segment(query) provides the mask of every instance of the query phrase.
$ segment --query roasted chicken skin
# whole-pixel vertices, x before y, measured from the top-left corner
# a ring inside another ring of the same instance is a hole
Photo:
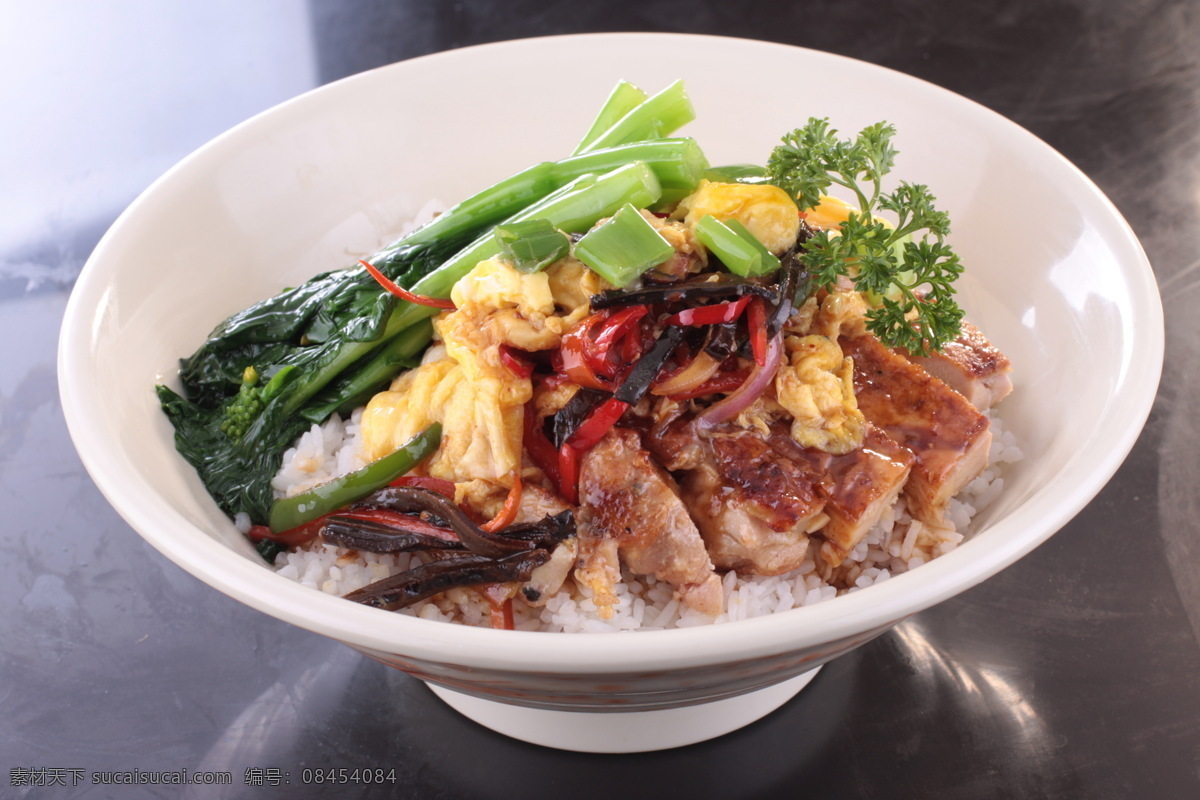
[[[986,467],[991,438],[988,419],[958,393],[917,365],[889,349],[872,336],[862,335],[841,338],[842,348],[855,362],[854,385],[859,406],[867,420],[912,452],[915,460],[904,490],[912,516],[930,524],[942,525],[949,500]]]

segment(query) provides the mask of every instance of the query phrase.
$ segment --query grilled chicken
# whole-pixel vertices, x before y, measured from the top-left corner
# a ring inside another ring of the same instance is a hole
[[[926,357],[908,356],[911,361],[961,394],[978,410],[983,411],[997,404],[1012,391],[1013,386],[1009,375],[1012,369],[1010,360],[989,342],[979,329],[964,320],[960,337],[944,346],[943,350]]]
[[[874,426],[867,423],[862,447],[849,453],[827,457],[818,490],[825,500],[824,513],[828,520],[821,532],[822,539],[821,554],[824,561],[832,566],[838,566],[878,522],[884,513],[895,501],[906,484],[915,458],[911,452]],[[817,455],[814,451],[802,449],[785,435],[777,434],[769,439],[774,448],[795,458],[814,459]]]
[[[715,566],[760,575],[779,575],[796,568],[803,562],[808,548],[808,532],[824,522],[822,512],[825,502],[819,491],[823,459],[792,459],[777,452],[758,432],[739,431],[703,440],[696,437],[697,446],[703,457],[687,472],[681,483],[681,494],[703,536]],[[691,431],[690,421],[679,420],[673,426]]]
[[[840,342],[846,355],[854,359],[856,398],[865,418],[913,453],[915,459],[910,477],[904,489],[912,516],[931,524],[941,524],[949,499],[980,473],[986,465],[991,439],[988,420],[960,394],[915,364],[887,348],[872,336],[842,337]]]
[[[579,489],[579,528],[581,567],[575,574],[595,589],[595,578],[611,567],[612,549],[608,542],[614,542],[625,564],[634,574],[651,575],[669,583],[687,606],[712,616],[720,613],[724,604],[723,588],[699,532],[678,495],[671,477],[651,459],[634,431],[615,427],[583,457],[580,468]]]
[[[742,432],[700,439],[687,419],[678,419],[647,432],[646,442],[656,457],[669,468],[683,471],[681,494],[704,537],[716,567],[763,575],[778,575],[796,568],[805,560],[810,534],[820,529],[822,559],[834,566],[840,564],[897,498],[909,476],[915,456],[877,428],[867,424],[863,447],[840,456],[801,446],[791,438],[786,426],[779,426],[765,439],[756,433]]]

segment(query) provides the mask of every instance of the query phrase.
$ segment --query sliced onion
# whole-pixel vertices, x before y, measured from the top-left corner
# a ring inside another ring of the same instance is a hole
[[[709,380],[718,370],[722,362],[702,350],[685,368],[654,386],[651,390],[652,394],[660,396],[669,396],[689,392]]]
[[[733,393],[701,412],[695,419],[696,428],[700,433],[709,430],[717,425],[735,417],[762,395],[774,378],[780,364],[783,349],[782,334],[777,334],[768,341],[763,365],[756,365],[742,385]]]

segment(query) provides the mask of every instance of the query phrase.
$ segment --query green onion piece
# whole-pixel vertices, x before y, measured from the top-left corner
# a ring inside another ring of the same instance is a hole
[[[579,154],[629,112],[647,99],[648,95],[642,90],[631,83],[623,80],[618,82],[605,102],[589,130],[575,150],[573,154]]]
[[[495,227],[493,233],[505,254],[517,270],[527,273],[537,273],[568,254],[570,246],[570,239],[545,218],[518,222],[504,223]]]
[[[780,268],[779,259],[772,254],[737,220],[732,218],[723,223],[709,214],[695,224],[695,234],[700,241],[725,264],[730,271],[742,277],[765,275]]]
[[[359,500],[408,472],[435,451],[441,440],[441,425],[435,422],[394,452],[356,471],[319,485],[304,493],[276,501],[270,509],[269,520],[270,529],[278,534],[317,519],[355,501]]]
[[[674,249],[638,211],[632,204],[626,204],[610,219],[583,236],[575,245],[574,254],[578,259],[616,287],[623,287],[649,269],[665,261],[675,253]]]
[[[610,147],[625,143],[668,136],[680,127],[695,119],[695,113],[682,81],[677,81],[658,93],[648,98],[623,116],[607,130],[579,152],[587,153],[599,148]]]

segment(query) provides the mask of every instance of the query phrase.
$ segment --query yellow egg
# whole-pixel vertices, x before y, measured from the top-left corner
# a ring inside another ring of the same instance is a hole
[[[798,208],[786,192],[772,185],[760,184],[719,183],[702,180],[696,191],[682,200],[673,215],[692,227],[704,216],[710,215],[723,222],[731,218],[739,221],[769,250],[776,254],[785,253],[796,241],[800,227]]]

